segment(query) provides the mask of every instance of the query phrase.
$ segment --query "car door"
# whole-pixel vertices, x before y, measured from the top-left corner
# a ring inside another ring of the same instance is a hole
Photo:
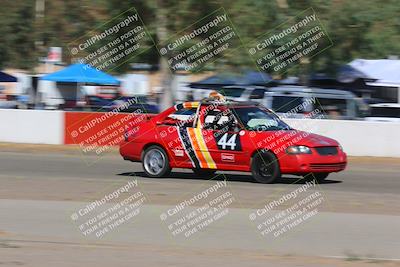
[[[193,128],[193,116],[196,112],[196,107],[192,108],[186,108],[180,109],[173,113],[172,113],[157,125],[158,134],[160,141],[166,149],[174,166],[178,167],[187,168],[195,166],[192,159],[193,157],[193,152],[190,148],[190,141],[187,137],[188,127]]]
[[[198,124],[197,123],[198,132],[201,132],[201,138],[200,142],[205,144],[197,147],[199,154],[204,154],[204,159],[207,160],[210,156],[218,169],[235,170],[241,170],[246,163],[246,153],[242,144],[243,138],[245,132],[240,128],[234,115],[226,106],[219,106],[211,109],[207,105],[200,113]]]

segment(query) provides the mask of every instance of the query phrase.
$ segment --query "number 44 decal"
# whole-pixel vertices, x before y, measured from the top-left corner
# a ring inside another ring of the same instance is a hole
[[[225,133],[225,134],[220,137],[216,137],[217,144],[219,149],[222,150],[231,150],[240,151],[242,150],[240,141],[240,137],[236,134]]]

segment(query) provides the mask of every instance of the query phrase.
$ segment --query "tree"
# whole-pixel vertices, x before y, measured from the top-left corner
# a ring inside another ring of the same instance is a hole
[[[11,67],[25,69],[30,69],[35,65],[34,34],[34,5],[33,1],[14,1],[6,0],[2,2],[2,8],[0,11],[0,33],[2,37],[0,43],[0,65],[3,67]]]
[[[337,67],[356,58],[385,58],[390,55],[400,55],[400,23],[398,17],[400,6],[397,0],[389,0],[382,2],[375,0],[276,0],[272,1],[258,0],[153,0],[143,1],[129,0],[125,1],[113,0],[45,0],[45,11],[43,19],[38,20],[35,16],[35,0],[3,0],[0,14],[0,67],[11,67],[31,69],[38,63],[38,57],[45,57],[49,46],[62,46],[64,51],[63,60],[69,63],[70,59],[68,44],[74,40],[86,34],[130,8],[135,7],[143,20],[151,39],[146,40],[147,50],[125,62],[113,70],[117,73],[127,72],[131,62],[145,62],[155,64],[160,63],[164,77],[168,77],[166,61],[159,55],[155,45],[161,44],[178,32],[184,31],[187,27],[220,7],[224,8],[241,40],[237,43],[234,52],[226,53],[212,64],[207,64],[218,71],[233,70],[240,71],[244,68],[253,68],[257,67],[248,54],[246,45],[307,8],[313,7],[318,17],[324,25],[333,42],[333,46],[316,56],[309,59],[309,71],[327,71],[334,73]],[[301,72],[302,67],[298,65],[289,70],[290,74],[296,75]],[[43,46],[38,50],[35,41],[43,41]],[[168,82],[163,85],[168,88]]]

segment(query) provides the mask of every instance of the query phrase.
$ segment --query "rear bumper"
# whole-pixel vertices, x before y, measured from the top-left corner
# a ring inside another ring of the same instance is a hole
[[[301,174],[313,172],[313,173],[328,172],[339,172],[345,169],[347,165],[347,157],[345,153],[340,150],[337,155],[320,155],[314,151],[312,154],[292,155],[285,154],[280,160],[281,170],[282,173],[291,174]]]
[[[131,142],[125,142],[125,141],[120,144],[119,151],[124,160],[128,160],[134,162],[140,162],[141,160],[141,152],[144,144]]]

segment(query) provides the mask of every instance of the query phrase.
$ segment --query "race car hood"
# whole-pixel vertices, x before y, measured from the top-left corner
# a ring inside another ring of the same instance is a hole
[[[339,144],[336,140],[323,136],[316,134],[306,132],[302,131],[296,131],[296,136],[303,136],[303,138],[295,144],[300,145],[304,145],[310,147],[332,146],[338,146]]]
[[[310,147],[333,146],[339,146],[339,143],[335,140],[330,138],[315,134],[302,131],[294,130],[288,130],[290,131],[285,131],[279,135],[275,133],[269,132],[262,132],[257,134],[257,138],[265,140],[271,140],[271,142],[276,141],[282,144],[287,144],[287,146],[294,145],[302,145]],[[275,138],[271,138],[271,134],[276,134]]]

